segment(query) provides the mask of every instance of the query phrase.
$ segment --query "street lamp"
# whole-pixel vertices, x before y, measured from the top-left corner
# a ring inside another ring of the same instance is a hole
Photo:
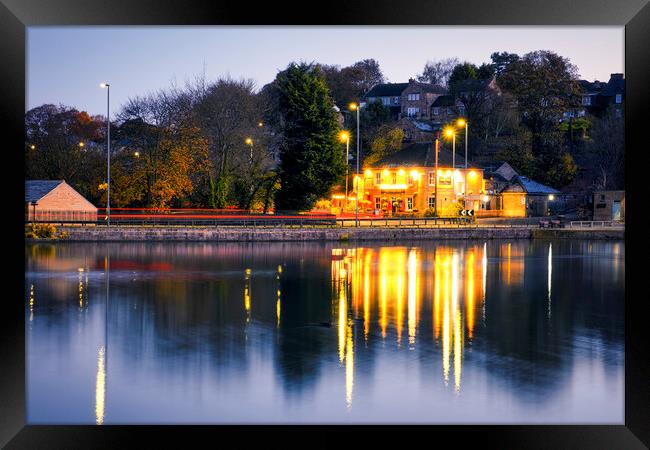
[[[457,125],[462,128],[463,126],[465,129],[465,134],[464,138],[465,142],[465,174],[464,193],[464,197],[465,209],[467,209],[467,202],[466,197],[467,199],[468,186],[467,181],[468,159],[468,121],[462,117],[457,120]]]
[[[434,187],[434,215],[437,219],[438,215],[438,162],[439,142],[439,138],[438,133],[436,133],[435,142],[435,161],[434,180],[435,178]]]
[[[100,84],[100,88],[107,88],[107,226],[110,227],[110,84],[105,82]]]
[[[253,157],[253,142],[252,138],[249,137],[245,139],[245,144],[249,145],[250,147],[250,164],[252,167]]]
[[[359,225],[359,219],[358,215],[359,211],[359,165],[360,143],[360,120],[359,116],[360,106],[354,102],[349,105],[349,110],[356,111],[357,121],[357,131],[356,135],[357,145],[356,170],[357,180],[356,191],[355,214],[355,226],[358,227]]]
[[[456,201],[455,182],[455,138],[456,134],[454,128],[450,126],[447,126],[444,131],[445,135],[452,138],[452,186],[453,198],[454,202]]]
[[[137,158],[139,158],[140,154],[138,151],[135,151],[134,153],[134,157]]]
[[[33,151],[34,150],[36,149],[36,146],[33,144],[31,144],[30,147]]]
[[[78,146],[79,146],[82,150],[85,145],[84,142],[79,142]]]
[[[345,159],[346,167],[345,193],[345,204],[347,210],[348,200],[348,189],[349,167],[349,146],[350,134],[346,131],[342,131],[339,136],[341,142],[346,142],[346,155]]]

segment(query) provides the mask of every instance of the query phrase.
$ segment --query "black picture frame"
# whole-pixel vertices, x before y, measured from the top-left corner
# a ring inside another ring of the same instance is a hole
[[[3,178],[6,182],[4,225],[6,242],[13,244],[4,256],[5,268],[21,272],[19,261],[24,261],[24,243],[17,239],[23,232],[23,159],[26,74],[26,27],[42,25],[326,25],[625,25],[626,130],[626,184],[628,208],[626,214],[626,292],[625,425],[435,426],[435,430],[418,427],[418,437],[433,442],[466,442],[503,448],[642,448],[650,446],[650,372],[644,308],[647,298],[641,277],[632,275],[630,261],[647,255],[648,239],[642,235],[642,205],[644,170],[643,162],[647,147],[644,137],[650,100],[650,6],[647,0],[588,1],[547,0],[541,3],[534,0],[398,1],[351,1],[328,4],[303,3],[293,6],[273,2],[259,3],[226,1],[116,0],[0,0],[0,122],[7,127],[2,140],[6,165]],[[233,433],[248,440],[252,436],[247,427],[152,427],[38,426],[26,425],[24,287],[24,273],[13,276],[5,272],[5,293],[3,300],[0,351],[0,445],[9,448],[80,448],[131,447],[136,439],[144,438],[147,448],[159,442],[168,447],[174,442],[189,447],[188,438],[201,438],[218,445]],[[299,427],[313,434],[300,444],[307,446],[340,442],[316,427]],[[407,437],[391,427],[360,427],[380,442],[389,435]],[[285,427],[257,427],[269,441],[278,431],[296,432]]]

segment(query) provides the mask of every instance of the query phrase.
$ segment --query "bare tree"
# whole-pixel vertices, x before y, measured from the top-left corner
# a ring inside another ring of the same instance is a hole
[[[430,61],[426,63],[422,73],[417,76],[418,81],[447,87],[449,78],[454,68],[459,62],[458,58],[448,58],[440,60]]]

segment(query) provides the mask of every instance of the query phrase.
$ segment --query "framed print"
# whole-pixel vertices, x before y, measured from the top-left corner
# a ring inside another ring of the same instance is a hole
[[[187,436],[209,439],[231,432],[233,438],[286,431],[368,431],[380,440],[402,429],[358,425],[423,425],[410,430],[498,448],[646,448],[650,443],[647,348],[643,334],[643,278],[625,271],[638,266],[648,242],[642,235],[643,134],[648,102],[650,7],[645,0],[625,0],[619,4],[546,2],[359,2],[311,7],[271,4],[256,6],[226,2],[58,2],[3,0],[0,6],[1,92],[11,204],[5,220],[11,251],[6,253],[7,286],[2,345],[1,445],[11,448],[132,447],[135,437],[187,446]]]

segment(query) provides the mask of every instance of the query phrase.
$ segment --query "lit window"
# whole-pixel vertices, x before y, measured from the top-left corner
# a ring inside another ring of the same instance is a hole
[[[582,99],[582,103],[584,106],[588,106],[591,105],[591,97],[589,96],[584,96]]]
[[[375,209],[377,210],[381,209],[381,198],[379,197],[375,197]]]
[[[435,184],[434,172],[432,171],[428,173],[428,184],[431,186]]]
[[[411,197],[407,197],[407,210],[412,210],[413,208],[413,198]]]
[[[616,94],[616,97],[615,102],[618,104],[622,103],[622,94]]]
[[[382,101],[383,105],[388,106],[390,105],[390,98],[388,97],[382,97]]]
[[[375,175],[375,183],[376,185],[380,185],[381,183],[381,174],[380,172],[376,172]]]
[[[432,196],[428,198],[428,207],[431,208],[435,208],[435,196]]]
[[[438,115],[440,114],[440,108],[438,107],[434,107],[433,110],[433,114],[437,116]]]

